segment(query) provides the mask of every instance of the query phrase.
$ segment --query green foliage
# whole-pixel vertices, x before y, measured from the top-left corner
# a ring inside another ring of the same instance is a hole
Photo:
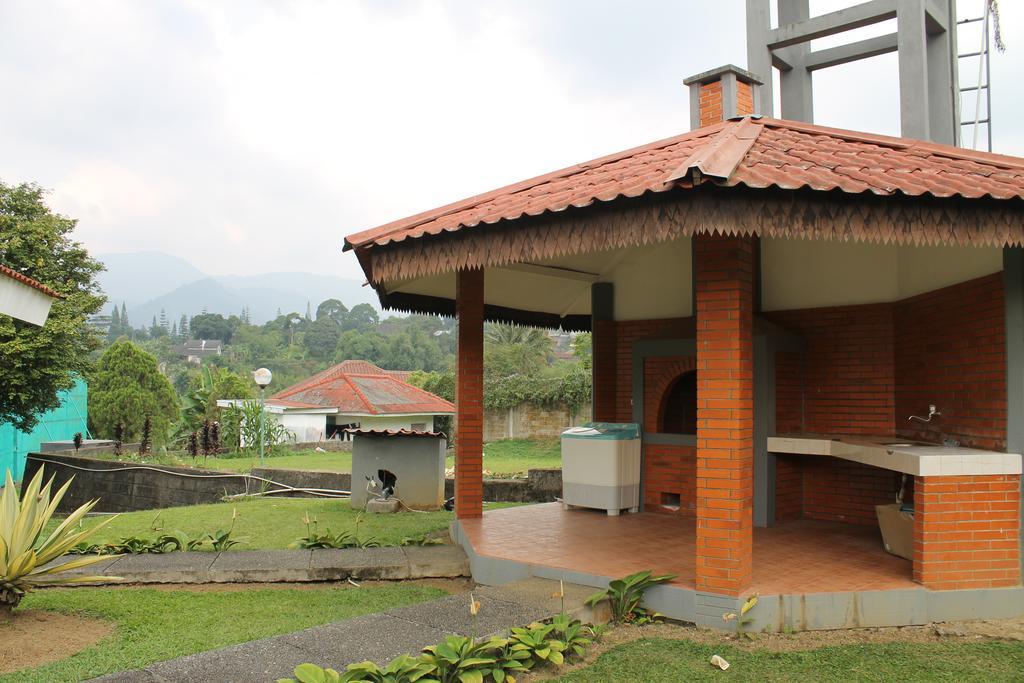
[[[309,325],[303,336],[303,344],[309,356],[316,359],[329,360],[334,356],[342,333],[340,327],[333,319],[325,317],[319,318]]]
[[[575,357],[584,368],[589,369],[592,367],[592,334],[588,332],[577,334],[572,341],[572,350]]]
[[[107,349],[101,357],[93,380],[90,385],[89,402],[90,417],[95,427],[94,432],[99,436],[111,436],[117,424],[124,424],[124,439],[130,441],[141,434],[145,417],[150,415],[155,443],[163,444],[171,423],[179,418],[178,399],[171,384],[158,370],[156,358],[129,341],[122,339]]]
[[[595,606],[606,599],[609,603],[612,614],[612,620],[617,623],[631,623],[639,625],[650,622],[661,615],[650,613],[640,605],[647,588],[669,581],[676,575],[654,575],[649,569],[610,582],[609,587],[590,596],[586,601],[587,606]]]
[[[580,365],[573,364],[564,366],[564,374],[509,375],[510,376],[486,375],[484,383],[484,396],[485,406],[490,409],[507,409],[525,403],[540,406],[566,405],[574,410],[590,401],[592,392],[590,372]],[[450,370],[443,372],[417,372],[410,376],[410,383],[454,402],[456,378],[455,372]]]
[[[80,558],[60,565],[53,562],[114,519],[109,518],[98,525],[84,530],[76,529],[78,524],[99,501],[94,500],[79,507],[48,533],[43,532],[74,478],[70,479],[51,497],[52,478],[43,486],[43,470],[41,466],[25,488],[21,500],[9,468],[6,472],[5,484],[0,494],[0,614],[7,612],[17,606],[27,592],[41,586],[93,582],[104,578],[94,576],[54,577],[59,573],[91,565],[101,558]]]
[[[153,539],[136,536],[123,537],[117,541],[99,544],[80,543],[70,550],[68,554],[93,555],[150,554],[161,554],[179,551],[190,551],[199,550],[204,545],[205,539],[191,539],[181,531],[161,535]]]
[[[565,643],[551,636],[555,625],[535,622],[525,627],[512,628],[508,639],[511,645],[511,650],[526,652],[537,662],[549,662],[560,666],[564,660]]]
[[[240,406],[233,407],[228,410],[225,417],[225,435],[234,434],[228,430],[237,428],[242,446],[252,452],[259,449],[261,428],[261,415],[263,409],[258,400],[248,400]],[[271,450],[281,445],[295,440],[295,435],[270,414],[264,414],[262,423],[264,450]],[[234,444],[233,440],[227,440],[228,444]]]
[[[746,599],[741,607],[739,615],[732,613],[727,613],[723,615],[723,621],[727,622],[736,621],[737,627],[737,636],[742,639],[748,639],[752,638],[749,628],[753,622],[753,618],[747,615],[758,603],[760,597],[755,593]]]
[[[220,340],[225,344],[230,343],[235,330],[242,324],[240,319],[236,316],[231,316],[227,318],[220,314],[212,313],[205,313],[193,317],[189,324],[189,334],[192,339],[213,339]]]
[[[485,326],[484,347],[484,361],[485,373],[492,377],[507,377],[517,375],[531,376],[536,374],[547,364],[552,352],[552,342],[546,331],[540,329],[504,324],[490,323]]]
[[[81,245],[69,238],[77,221],[52,212],[44,203],[44,190],[35,184],[7,185],[0,181],[0,263],[36,280],[60,293],[63,297],[53,302],[46,323],[41,327],[0,314],[0,359],[13,359],[17,362],[0,362],[0,424],[11,423],[18,429],[28,431],[36,427],[38,414],[59,406],[58,394],[73,387],[76,376],[88,376],[91,370],[90,354],[102,341],[85,323],[86,317],[100,311],[104,301],[96,277],[103,268]]]
[[[573,619],[563,612],[552,619],[553,630],[565,647],[563,652],[569,656],[583,657],[586,649],[593,643],[591,638],[587,637],[586,633],[592,633],[591,629],[577,620]]]
[[[358,533],[358,526],[362,517],[356,517],[356,530],[351,532],[341,532],[333,535],[329,528],[323,533],[318,533],[318,522],[315,516],[310,518],[307,512],[302,519],[307,529],[307,534],[296,541],[291,547],[302,549],[331,549],[354,548],[367,548],[380,547],[381,543],[373,537],[362,539]],[[406,545],[405,540],[404,538],[401,545]]]
[[[445,683],[481,683],[494,670],[497,663],[497,650],[506,643],[497,639],[479,642],[472,638],[458,635],[450,635],[440,644],[425,648],[419,659],[427,668],[430,679]]]

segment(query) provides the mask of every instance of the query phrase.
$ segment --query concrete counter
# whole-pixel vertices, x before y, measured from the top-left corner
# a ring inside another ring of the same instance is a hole
[[[894,438],[850,437],[833,437],[820,435],[768,436],[767,450],[771,453],[830,456],[916,476],[968,476],[1010,474],[1022,474],[1021,454],[987,451],[978,449],[918,443]]]

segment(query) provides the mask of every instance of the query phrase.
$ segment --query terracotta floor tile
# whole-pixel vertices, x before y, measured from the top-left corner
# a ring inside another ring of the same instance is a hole
[[[692,588],[695,571],[695,524],[692,518],[646,513],[610,517],[596,510],[563,510],[560,504],[552,503],[488,511],[482,519],[463,522],[463,529],[478,553],[487,556],[612,577],[647,569],[679,575],[673,584]],[[918,586],[911,579],[911,562],[884,552],[877,528],[803,520],[754,531],[753,577],[749,591],[772,594],[898,589]]]

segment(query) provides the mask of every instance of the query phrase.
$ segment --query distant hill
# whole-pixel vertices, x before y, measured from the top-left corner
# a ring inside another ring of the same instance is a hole
[[[123,301],[130,307],[162,295],[185,284],[208,277],[206,274],[182,258],[164,253],[144,251],[143,252],[106,254],[96,257],[106,265],[107,270],[99,275],[99,281],[102,288],[108,295],[111,304],[115,301],[119,304]]]
[[[307,301],[314,310],[320,301],[330,298],[337,298],[350,308],[358,303],[369,303],[379,309],[379,304],[373,291],[356,279],[297,272],[240,276],[236,275],[212,276],[203,273],[181,258],[153,252],[141,252],[134,254],[105,255],[97,257],[109,266],[100,283],[110,299],[107,309],[115,302],[126,301],[129,320],[136,327],[149,323],[164,310],[171,321],[177,321],[183,313],[190,317],[206,310],[211,313],[240,314],[244,306],[248,307],[254,323],[261,324],[277,316],[277,311],[305,313]],[[165,288],[155,292],[151,282],[157,279]],[[142,288],[137,284],[149,280],[150,286]],[[140,289],[148,295],[144,298],[134,293]]]

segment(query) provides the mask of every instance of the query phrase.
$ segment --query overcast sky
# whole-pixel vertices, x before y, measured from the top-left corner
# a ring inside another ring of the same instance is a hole
[[[51,204],[80,221],[77,236],[95,253],[155,250],[180,255],[210,274],[295,270],[359,277],[354,257],[340,253],[344,235],[560,167],[688,130],[688,102],[682,78],[728,62],[746,66],[743,0],[504,0],[226,1],[194,0],[2,0],[0,12],[0,178],[7,182],[35,181],[52,190]],[[896,55],[825,71],[815,77],[816,123],[898,135]],[[1002,2],[1006,53],[992,58],[995,151],[1024,156],[1023,96],[1018,79],[1024,71],[1024,2]],[[853,4],[839,0],[811,0],[814,14]],[[976,14],[982,0],[959,0],[961,17]],[[965,33],[961,50],[974,49],[975,38]]]

